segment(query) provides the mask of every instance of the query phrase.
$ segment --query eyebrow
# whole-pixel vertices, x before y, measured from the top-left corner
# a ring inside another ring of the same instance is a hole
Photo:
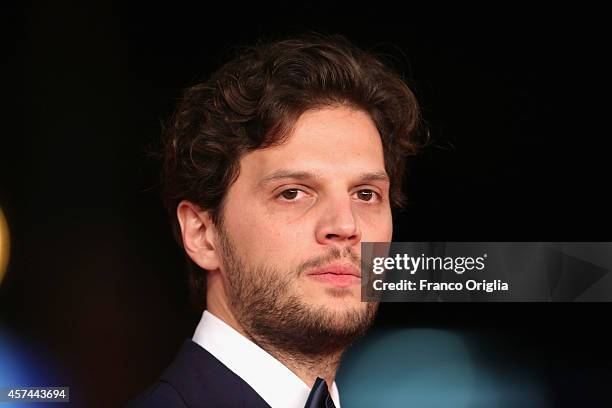
[[[306,171],[294,171],[282,169],[270,174],[261,179],[257,184],[257,187],[260,188],[273,181],[286,179],[305,180],[318,180],[321,178],[318,174]],[[386,172],[380,172],[369,172],[363,173],[356,178],[360,183],[367,182],[380,181],[389,183],[390,181]]]

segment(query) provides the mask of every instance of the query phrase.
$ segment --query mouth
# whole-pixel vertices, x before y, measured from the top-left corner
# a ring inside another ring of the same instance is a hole
[[[361,274],[360,270],[351,265],[339,264],[333,264],[320,268],[318,268],[308,273],[308,276],[314,280],[324,283],[330,284],[337,287],[347,287],[361,282]]]

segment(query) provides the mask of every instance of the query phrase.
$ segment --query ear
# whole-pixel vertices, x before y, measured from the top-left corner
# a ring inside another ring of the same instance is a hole
[[[215,270],[219,268],[219,258],[216,245],[217,241],[217,231],[210,215],[210,211],[205,211],[195,204],[188,201],[184,200],[179,203],[177,210],[177,216],[180,226],[183,245],[187,254],[198,266],[209,271]]]

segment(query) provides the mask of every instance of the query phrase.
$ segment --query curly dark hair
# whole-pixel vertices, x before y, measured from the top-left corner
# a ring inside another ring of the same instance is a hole
[[[260,43],[242,50],[237,57],[224,65],[206,81],[186,89],[174,114],[164,127],[162,142],[163,169],[162,178],[164,203],[173,221],[173,231],[178,242],[182,243],[176,212],[180,200],[188,200],[209,211],[214,224],[221,225],[223,201],[228,189],[238,176],[240,158],[250,151],[280,144],[287,138],[300,115],[309,110],[329,106],[347,106],[362,110],[370,115],[381,136],[386,170],[390,179],[390,202],[395,207],[401,207],[404,200],[401,189],[406,157],[416,153],[424,142],[424,132],[420,132],[420,110],[415,96],[399,75],[375,56],[356,47],[343,37],[308,34],[302,37],[280,41]],[[190,281],[193,298],[199,303],[205,298],[205,273],[197,268],[192,268]]]

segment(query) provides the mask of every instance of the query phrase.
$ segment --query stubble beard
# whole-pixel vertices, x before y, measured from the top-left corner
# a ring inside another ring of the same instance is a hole
[[[309,305],[292,292],[294,282],[299,276],[299,271],[282,273],[273,267],[266,265],[248,265],[236,250],[236,246],[226,231],[220,230],[220,241],[222,260],[227,275],[229,302],[237,319],[251,339],[265,349],[272,349],[282,354],[296,358],[317,358],[340,353],[358,338],[363,336],[374,320],[378,306],[378,302],[369,302],[363,307],[340,310],[331,310],[323,305],[319,306]],[[308,261],[302,265],[318,265],[343,258],[339,249],[332,249],[328,255]]]

